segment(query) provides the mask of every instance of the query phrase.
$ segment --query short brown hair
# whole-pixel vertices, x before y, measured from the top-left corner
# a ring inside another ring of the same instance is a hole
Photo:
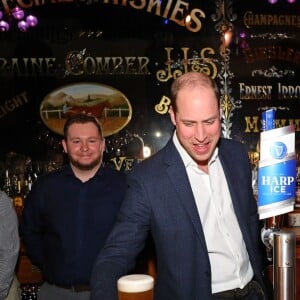
[[[216,98],[218,102],[218,106],[220,106],[219,97],[219,91],[218,87],[216,83],[211,77],[204,73],[196,72],[189,72],[180,76],[174,80],[171,86],[170,97],[171,95],[171,104],[173,108],[174,111],[177,111],[176,102],[177,96],[179,91],[185,87],[191,87],[200,86],[205,87],[212,88],[215,94]]]
[[[64,138],[67,139],[68,132],[69,128],[71,125],[76,123],[78,124],[93,123],[97,127],[100,137],[103,138],[103,133],[102,126],[99,120],[95,117],[91,115],[83,114],[76,114],[67,119],[66,123],[65,123],[63,131],[64,133]]]

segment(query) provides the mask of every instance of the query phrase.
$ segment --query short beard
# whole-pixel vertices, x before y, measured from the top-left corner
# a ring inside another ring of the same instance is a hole
[[[96,159],[89,164],[82,164],[79,162],[75,160],[73,160],[70,156],[69,158],[71,165],[72,165],[78,169],[84,171],[88,171],[93,169],[98,165],[101,163],[102,158],[100,155],[99,158]]]

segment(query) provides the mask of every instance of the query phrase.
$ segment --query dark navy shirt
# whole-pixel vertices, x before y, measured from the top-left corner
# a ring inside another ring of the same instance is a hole
[[[107,167],[101,167],[93,178],[84,183],[75,177],[70,165],[66,165],[61,169],[42,176],[34,183],[32,190],[26,200],[22,218],[21,230],[22,236],[28,255],[34,264],[40,268],[45,279],[49,282],[62,285],[83,284],[88,284],[94,262],[98,253],[102,247],[116,219],[120,205],[124,197],[126,186],[125,174]]]

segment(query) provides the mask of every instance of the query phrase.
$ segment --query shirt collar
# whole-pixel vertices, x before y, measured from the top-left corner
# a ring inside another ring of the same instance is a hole
[[[181,157],[186,168],[189,166],[197,166],[196,162],[195,162],[183,147],[180,143],[179,141],[175,130],[173,134],[173,142]],[[216,147],[211,158],[209,162],[209,165],[216,161],[218,157],[218,147]]]
[[[69,162],[68,164],[64,165],[61,169],[65,168],[66,169],[65,174],[68,176],[72,176],[76,178],[77,178],[74,173],[70,164]],[[91,179],[95,177],[99,177],[102,176],[103,171],[104,167],[102,163],[99,168],[93,177],[91,177]]]

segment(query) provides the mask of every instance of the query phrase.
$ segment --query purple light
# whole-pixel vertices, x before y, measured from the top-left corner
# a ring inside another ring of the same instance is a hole
[[[248,47],[246,46],[248,46],[246,41],[244,39],[240,44],[240,47],[243,49]]]
[[[27,31],[28,27],[27,23],[23,20],[18,22],[18,27],[20,31],[25,32]]]
[[[28,26],[33,27],[37,25],[38,24],[38,20],[35,16],[31,15],[28,15],[26,18],[26,22]]]
[[[15,19],[20,20],[24,18],[24,11],[20,8],[17,6],[12,10],[12,14]]]
[[[245,32],[241,32],[240,34],[240,38],[244,39],[245,37],[246,39],[246,33]]]
[[[5,16],[4,12],[0,9],[0,32],[5,32],[9,30],[10,28],[10,22],[12,20],[14,19],[17,20],[17,26],[20,31],[25,32],[26,32],[29,27],[33,27],[37,25],[38,21],[37,17],[33,16],[34,15],[29,15],[26,17],[25,13],[20,7],[16,6],[8,13],[9,22],[8,23],[6,19],[5,21]],[[13,19],[11,18],[12,15]],[[27,17],[26,18],[26,19],[23,18]]]
[[[0,31],[3,32],[10,30],[9,29],[9,24],[6,22],[2,20],[0,22]]]
[[[292,3],[291,4],[296,2],[296,0],[287,0],[288,3]]]
[[[270,4],[274,4],[277,3],[278,0],[268,0],[268,1]]]

